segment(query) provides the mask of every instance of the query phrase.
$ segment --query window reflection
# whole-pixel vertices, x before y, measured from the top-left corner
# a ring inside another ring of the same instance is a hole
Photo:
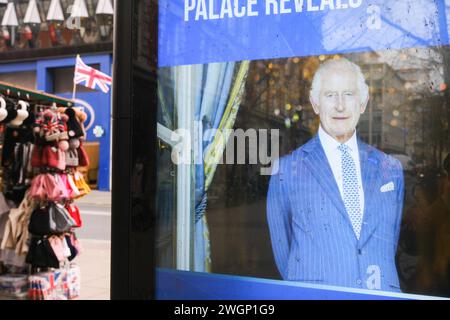
[[[449,275],[450,259],[449,166],[450,140],[449,132],[450,114],[448,83],[450,74],[450,49],[446,47],[430,47],[347,54],[343,56],[359,65],[364,73],[370,89],[370,98],[368,106],[359,123],[358,135],[365,142],[398,159],[403,166],[405,179],[405,194],[403,218],[397,256],[397,266],[402,292],[449,296]],[[208,219],[211,267],[210,272],[280,279],[273,257],[266,219],[266,200],[269,177],[259,175],[261,165],[219,164],[208,191],[206,215]],[[312,78],[320,63],[328,59],[340,59],[340,55],[320,56],[251,61],[245,83],[245,90],[234,125],[234,129],[280,129],[280,156],[287,154],[310,139],[318,131],[319,119],[314,114],[309,101],[309,92]],[[160,80],[161,95],[173,109],[173,96],[163,93],[167,84],[162,76]],[[171,116],[163,116],[168,110],[159,110],[159,122],[174,129],[175,125],[168,120]],[[167,166],[167,158],[158,162],[161,168]],[[167,68],[164,72],[170,73],[171,68]],[[168,211],[177,209],[165,207]]]

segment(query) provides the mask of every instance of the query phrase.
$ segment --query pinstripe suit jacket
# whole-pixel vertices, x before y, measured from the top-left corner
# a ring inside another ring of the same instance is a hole
[[[283,279],[287,280],[304,281],[322,284],[369,289],[380,289],[386,291],[400,291],[395,262],[395,257],[402,214],[404,187],[402,166],[399,161],[364,143],[358,139],[358,144],[365,201],[362,230],[359,241],[354,232],[330,166],[319,139],[317,135],[306,144],[279,160],[278,172],[273,174],[270,180],[267,202],[267,214],[273,251],[278,269]],[[381,188],[387,184],[391,186],[395,188]]]

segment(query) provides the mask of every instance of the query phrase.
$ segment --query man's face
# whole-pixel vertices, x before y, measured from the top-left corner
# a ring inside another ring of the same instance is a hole
[[[361,114],[364,112],[367,102],[361,103],[360,96],[357,85],[357,78],[354,71],[345,67],[331,67],[322,75],[319,97],[318,101],[311,100],[315,113],[319,115],[322,128],[331,136],[336,140],[342,143],[346,142],[353,134]]]

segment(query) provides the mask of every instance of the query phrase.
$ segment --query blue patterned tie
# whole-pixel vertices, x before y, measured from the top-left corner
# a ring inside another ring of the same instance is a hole
[[[355,233],[357,238],[359,239],[361,230],[362,222],[362,218],[358,188],[358,184],[357,173],[355,163],[349,152],[349,148],[346,144],[341,144],[338,148],[341,152],[342,167],[343,183],[343,199],[344,203]]]

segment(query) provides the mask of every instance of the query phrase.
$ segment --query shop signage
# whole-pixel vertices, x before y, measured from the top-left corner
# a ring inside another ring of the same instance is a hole
[[[278,58],[315,55],[429,46],[448,44],[447,23],[444,1],[426,0],[273,0],[159,0],[159,54],[158,59],[160,67],[218,62]]]

